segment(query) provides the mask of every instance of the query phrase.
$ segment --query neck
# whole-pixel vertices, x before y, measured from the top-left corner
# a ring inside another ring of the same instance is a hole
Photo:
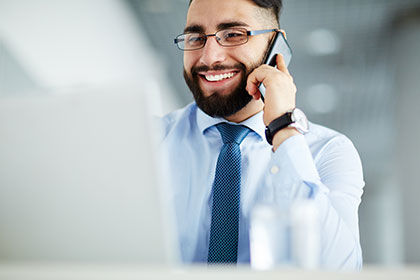
[[[256,100],[252,99],[246,106],[236,113],[230,116],[224,118],[227,120],[231,122],[238,123],[242,122],[258,113],[262,110],[263,110],[264,104],[261,100],[262,99]]]

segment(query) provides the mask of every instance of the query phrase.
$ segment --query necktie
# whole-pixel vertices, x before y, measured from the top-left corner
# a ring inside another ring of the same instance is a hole
[[[226,123],[220,123],[216,126],[220,133],[224,144],[220,152],[217,163],[215,177],[213,185],[213,198],[208,259],[208,263],[237,263],[238,238],[239,226],[241,165],[241,159],[240,144],[250,131],[247,127],[239,125],[233,125]]]

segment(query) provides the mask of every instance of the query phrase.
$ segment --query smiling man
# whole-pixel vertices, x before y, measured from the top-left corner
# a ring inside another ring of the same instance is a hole
[[[321,267],[343,269],[361,269],[362,263],[358,224],[358,211],[364,184],[360,159],[357,152],[349,139],[335,131],[308,122],[301,111],[295,108],[296,87],[281,55],[277,55],[277,68],[261,64],[276,32],[283,32],[279,27],[279,15],[282,5],[281,0],[191,0],[189,6],[184,33],[175,38],[175,43],[184,53],[184,78],[194,97],[195,102],[164,117],[164,137],[162,145],[169,157],[171,169],[169,174],[175,205],[181,252],[184,262],[223,263],[250,263],[249,229],[250,225],[250,215],[256,204],[266,202],[287,205],[296,200],[313,200],[317,208],[321,225]],[[266,89],[264,103],[257,87],[262,83]]]

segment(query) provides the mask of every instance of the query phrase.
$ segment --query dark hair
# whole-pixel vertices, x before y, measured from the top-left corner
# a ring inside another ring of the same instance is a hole
[[[266,9],[270,9],[275,16],[278,23],[279,23],[279,19],[281,10],[283,5],[282,4],[282,0],[249,0],[253,2],[258,6]],[[191,4],[193,0],[189,0],[189,5]]]

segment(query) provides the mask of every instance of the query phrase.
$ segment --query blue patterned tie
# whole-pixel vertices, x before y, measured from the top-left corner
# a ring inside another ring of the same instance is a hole
[[[217,163],[215,177],[213,185],[213,199],[208,259],[208,263],[236,263],[237,259],[240,201],[241,163],[241,159],[240,144],[250,131],[247,127],[240,125],[233,125],[226,123],[220,123],[216,126],[220,133],[224,144],[220,152]]]

